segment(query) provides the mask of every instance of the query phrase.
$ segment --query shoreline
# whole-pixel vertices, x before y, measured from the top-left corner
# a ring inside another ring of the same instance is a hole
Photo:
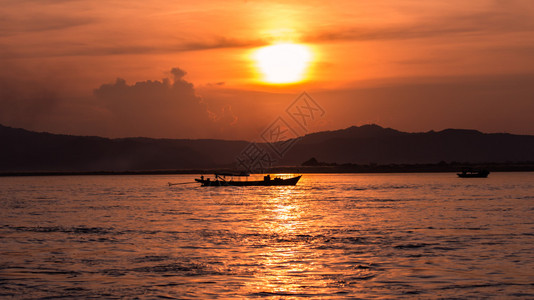
[[[281,166],[268,168],[262,172],[252,173],[255,174],[280,173],[300,173],[304,174],[311,173],[456,173],[465,168],[477,168],[489,170],[491,172],[534,172],[534,162],[527,162],[525,163],[473,163],[451,164],[442,163],[438,164],[400,164],[378,165],[374,164],[364,165],[349,164],[337,165],[295,166]],[[235,172],[235,169],[225,168],[214,168],[212,169],[183,169],[161,170],[124,170],[116,171],[112,170],[92,171],[22,171],[0,172],[0,177],[18,177],[41,176],[100,176],[104,175],[108,176],[113,175],[168,175],[191,174],[210,174],[224,172]]]

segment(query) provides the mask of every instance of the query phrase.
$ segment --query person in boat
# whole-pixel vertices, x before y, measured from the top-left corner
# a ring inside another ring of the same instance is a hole
[[[204,180],[204,176],[202,174],[200,177],[201,180]]]
[[[269,174],[265,176],[264,177],[264,181],[270,181],[270,175]]]

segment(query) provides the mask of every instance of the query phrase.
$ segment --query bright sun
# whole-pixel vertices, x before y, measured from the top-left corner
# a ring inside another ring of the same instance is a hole
[[[254,58],[260,71],[263,75],[263,81],[275,84],[285,84],[298,82],[304,80],[306,70],[312,58],[311,50],[306,45],[287,43],[281,43],[258,49],[255,53]]]

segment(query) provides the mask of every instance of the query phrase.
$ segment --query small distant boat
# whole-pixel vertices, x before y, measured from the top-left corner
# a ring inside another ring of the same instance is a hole
[[[210,178],[204,179],[204,175],[199,179],[195,179],[196,182],[201,183],[201,186],[291,186],[296,185],[302,176],[302,175],[292,177],[288,178],[277,177],[271,178],[270,174],[265,176],[263,180],[256,180],[252,181],[244,180],[234,180],[233,177],[236,176],[250,176],[247,174],[240,174],[220,173],[215,174],[215,180],[211,180]],[[232,178],[230,180],[226,180],[226,176],[230,176]]]
[[[461,178],[487,178],[490,172],[486,170],[481,170],[469,169],[465,169],[467,170],[463,170],[461,173],[457,173],[457,176]]]

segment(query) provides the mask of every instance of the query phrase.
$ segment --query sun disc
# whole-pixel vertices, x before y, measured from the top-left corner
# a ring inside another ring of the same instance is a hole
[[[306,45],[285,43],[283,44],[277,44],[261,48],[255,52],[255,59],[260,72],[263,74],[263,80],[270,83],[279,84],[292,83],[301,81],[304,79],[306,70],[311,60],[311,52]]]

